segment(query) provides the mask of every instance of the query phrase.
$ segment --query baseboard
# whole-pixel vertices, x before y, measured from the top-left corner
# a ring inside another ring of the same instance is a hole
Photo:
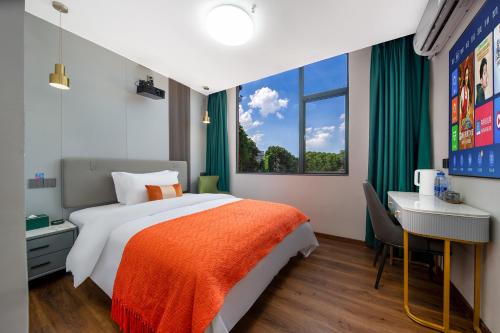
[[[450,280],[450,296],[455,302],[455,303],[467,310],[467,318],[472,320],[473,316],[473,308],[471,305],[455,285]],[[482,319],[480,319],[480,328],[483,333],[491,333],[491,331],[486,325]],[[443,271],[439,267],[437,273],[441,281],[443,277]]]
[[[316,236],[342,242],[359,245],[365,245],[365,242],[361,240],[358,240],[344,237],[333,235],[316,232],[315,233]]]
[[[451,297],[456,301],[454,302],[460,303],[466,310],[467,308],[467,316],[472,319],[473,315],[473,309],[472,307],[456,286],[451,282],[450,285],[450,293]],[[482,319],[480,319],[480,328],[483,333],[491,333],[491,331],[486,325]]]

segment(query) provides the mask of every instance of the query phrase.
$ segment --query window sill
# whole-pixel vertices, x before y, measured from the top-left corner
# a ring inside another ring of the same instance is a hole
[[[332,172],[330,173],[281,173],[261,172],[237,172],[234,174],[241,175],[253,175],[274,176],[282,176],[280,175],[287,176],[349,176],[349,172],[339,173]]]

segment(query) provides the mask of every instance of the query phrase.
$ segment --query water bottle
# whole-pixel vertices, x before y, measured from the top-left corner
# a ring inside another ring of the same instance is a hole
[[[448,188],[448,184],[446,176],[444,172],[443,171],[439,171],[436,176],[435,181],[434,190],[435,196],[443,200],[444,196],[444,195]]]
[[[439,181],[438,172],[436,172],[434,180],[434,195],[435,197],[439,197]]]

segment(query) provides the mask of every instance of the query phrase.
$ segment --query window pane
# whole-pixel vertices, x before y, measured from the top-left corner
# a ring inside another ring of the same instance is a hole
[[[347,87],[347,55],[343,54],[336,57],[331,58],[308,65],[304,67],[304,95],[308,95],[341,88]]]
[[[299,72],[297,68],[283,73],[242,85],[239,91],[239,147],[238,168],[239,172],[265,172],[294,173],[298,172],[299,136],[299,93]]]
[[[345,96],[341,96],[315,101],[307,102],[305,106],[305,127],[305,172],[311,173],[320,172],[345,172]]]

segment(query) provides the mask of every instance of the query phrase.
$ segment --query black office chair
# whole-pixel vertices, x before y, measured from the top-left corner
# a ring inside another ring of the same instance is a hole
[[[390,247],[404,248],[403,237],[403,229],[396,221],[392,219],[381,202],[373,186],[368,182],[364,182],[363,187],[367,203],[368,210],[375,236],[380,243],[375,255],[374,266],[376,265],[381,252],[382,254],[382,260],[379,266],[376,281],[374,287],[378,289],[379,284],[386,260]],[[429,256],[429,271],[431,275],[434,261],[434,256],[443,256],[443,242],[441,241],[414,236],[409,234],[409,250],[413,252],[425,254]]]

